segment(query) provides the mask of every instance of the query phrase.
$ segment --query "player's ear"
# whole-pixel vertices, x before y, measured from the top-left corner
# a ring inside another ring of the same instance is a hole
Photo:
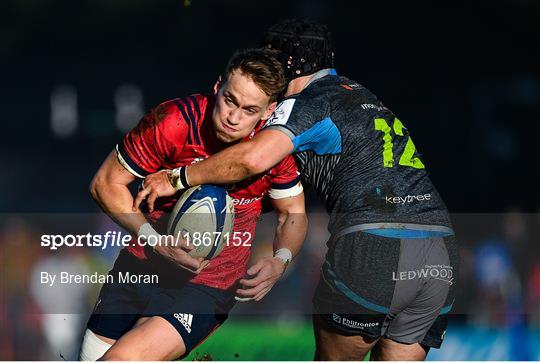
[[[275,110],[277,106],[277,102],[272,102],[267,108],[262,118],[262,120],[265,120],[269,118]]]
[[[222,76],[220,75],[216,81],[213,88],[214,94],[217,94],[222,84]]]

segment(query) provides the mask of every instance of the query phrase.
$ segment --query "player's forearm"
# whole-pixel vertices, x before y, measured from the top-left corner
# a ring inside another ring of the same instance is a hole
[[[278,220],[278,224],[274,241],[274,250],[276,251],[283,248],[286,248],[291,251],[293,257],[298,254],[302,246],[306,236],[308,223],[306,213],[294,213],[284,212],[279,215]]]
[[[238,182],[247,178],[265,171],[266,169],[261,170],[261,166],[257,165],[255,156],[249,142],[245,142],[223,150],[207,159],[192,165],[187,168],[187,177],[190,185],[197,185],[213,183],[218,184],[225,184]]]
[[[141,226],[148,221],[140,211],[133,212],[132,210],[133,198],[130,191],[127,186],[104,182],[94,179],[91,185],[90,190],[93,198],[105,213],[111,217],[115,222],[133,234],[137,234]]]

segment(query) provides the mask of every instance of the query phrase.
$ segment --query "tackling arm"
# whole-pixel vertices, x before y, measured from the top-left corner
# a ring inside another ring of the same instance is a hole
[[[155,200],[159,197],[172,195],[176,192],[189,186],[208,184],[228,184],[235,183],[268,170],[277,164],[293,151],[293,144],[289,136],[280,131],[274,130],[262,130],[253,139],[227,148],[213,155],[206,159],[189,166],[166,171],[168,174],[159,172],[148,175],[145,180],[145,189],[138,192],[132,207],[135,212],[143,201],[146,197],[149,210],[153,210]],[[168,176],[172,173],[178,172],[177,176],[172,179]],[[183,183],[181,175],[182,171],[188,183]],[[181,180],[180,186],[176,183]]]
[[[245,179],[251,176],[259,174],[271,168],[281,161],[282,159],[293,151],[293,144],[289,137],[285,134],[276,130],[263,130],[256,135],[252,140],[235,145],[225,149],[205,160],[187,167],[187,177],[190,185],[197,185],[213,183],[216,184],[225,184],[234,183]]]

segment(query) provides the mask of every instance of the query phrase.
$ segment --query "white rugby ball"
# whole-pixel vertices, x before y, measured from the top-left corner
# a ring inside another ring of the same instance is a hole
[[[234,207],[232,199],[224,188],[214,185],[202,185],[190,188],[183,193],[174,208],[169,219],[167,231],[171,235],[184,237],[194,249],[189,254],[194,257],[203,257],[206,259],[211,259],[217,256],[223,249],[226,246],[229,236],[232,236],[234,220]]]

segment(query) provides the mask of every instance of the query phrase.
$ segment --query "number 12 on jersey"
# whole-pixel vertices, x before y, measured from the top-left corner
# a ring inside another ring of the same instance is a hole
[[[383,132],[383,166],[391,168],[394,166],[393,139],[393,132],[396,136],[405,137],[403,130],[406,129],[403,124],[399,119],[395,118],[391,129],[387,122],[384,118],[376,118],[374,121],[375,130]],[[412,167],[418,169],[424,169],[425,167],[419,157],[415,156],[416,148],[411,138],[408,137],[404,150],[399,160],[398,164],[404,166]]]

